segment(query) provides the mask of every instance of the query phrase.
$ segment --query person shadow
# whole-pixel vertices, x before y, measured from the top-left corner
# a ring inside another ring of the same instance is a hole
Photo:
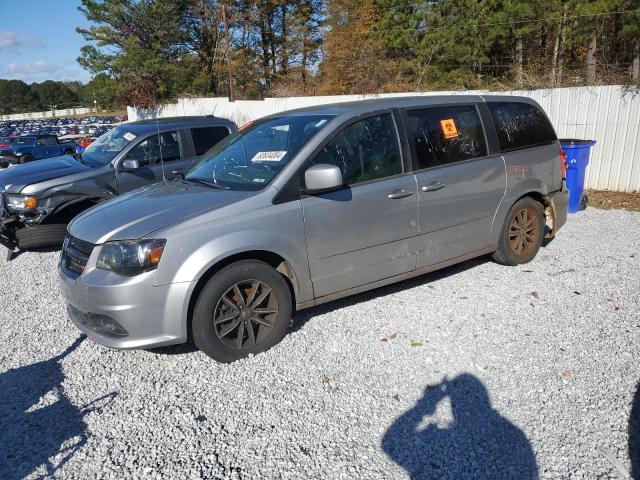
[[[633,401],[630,417],[628,433],[629,437],[629,455],[631,466],[631,478],[634,480],[640,480],[640,381],[637,386]]]
[[[44,471],[38,470],[38,477],[50,477],[65,464],[86,442],[88,437],[87,428],[84,418],[88,413],[104,408],[118,394],[114,392],[99,398],[82,408],[73,404],[66,395],[62,384],[65,378],[62,368],[62,361],[78,347],[86,337],[82,335],[62,353],[47,360],[9,370],[0,374],[0,417],[2,421],[0,429],[0,479],[13,479],[24,478],[43,465]]]
[[[532,480],[538,478],[538,468],[532,447],[522,431],[499,414],[491,405],[488,393],[481,381],[471,374],[464,373],[451,380],[444,379],[439,384],[427,386],[423,396],[414,407],[401,415],[386,431],[382,441],[382,448],[389,457],[408,472],[412,480],[425,479],[489,479],[496,480],[509,479]],[[439,413],[440,407],[450,403],[450,418]]]

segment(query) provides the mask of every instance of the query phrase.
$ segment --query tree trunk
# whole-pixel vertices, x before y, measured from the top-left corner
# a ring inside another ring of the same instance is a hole
[[[564,49],[566,38],[566,31],[567,9],[567,4],[564,5],[563,16],[560,32],[560,40],[558,54],[558,65],[557,76],[555,80],[555,85],[561,86],[562,82],[564,53]]]
[[[523,84],[523,42],[521,37],[517,37],[516,40],[516,83],[519,88],[522,88]]]
[[[288,36],[289,34],[287,20],[287,6],[285,2],[281,6],[281,23],[282,27],[281,32],[281,40],[280,44],[281,48],[281,69],[283,76],[286,76],[288,69],[289,58],[288,57],[288,47],[289,49],[288,40]]]
[[[233,77],[232,72],[231,57],[229,45],[228,24],[226,13],[226,6],[224,3],[222,6],[222,14],[224,26],[225,40],[225,53],[227,65],[228,75],[229,102],[234,102],[235,100],[233,86]]]
[[[640,80],[640,40],[637,40],[634,47],[634,54],[632,68],[632,79],[636,82]]]
[[[551,78],[552,86],[556,86],[556,80],[557,70],[556,72],[557,67],[559,50],[561,30],[563,29],[561,24],[555,36],[553,52],[552,61],[552,67]]]
[[[596,58],[597,40],[597,36],[594,31],[589,41],[587,55],[587,62],[586,83],[589,85],[594,85],[596,78]]]

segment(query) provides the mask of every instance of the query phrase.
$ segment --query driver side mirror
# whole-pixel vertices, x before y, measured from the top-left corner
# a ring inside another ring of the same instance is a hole
[[[139,169],[140,168],[140,164],[138,160],[134,159],[125,159],[122,163],[122,167],[123,171],[134,171]]]
[[[320,193],[341,188],[344,185],[342,175],[340,168],[334,165],[326,164],[318,164],[308,168],[305,172],[305,191],[308,193]]]

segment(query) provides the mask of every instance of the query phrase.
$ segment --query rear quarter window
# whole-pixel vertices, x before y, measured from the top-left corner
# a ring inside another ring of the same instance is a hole
[[[502,152],[537,146],[551,143],[558,139],[552,126],[546,117],[538,108],[531,104],[522,102],[487,102],[488,107],[497,132],[500,148]]]
[[[224,138],[230,134],[229,130],[225,127],[204,127],[200,128],[192,128],[191,131],[196,156],[204,154],[210,148]]]

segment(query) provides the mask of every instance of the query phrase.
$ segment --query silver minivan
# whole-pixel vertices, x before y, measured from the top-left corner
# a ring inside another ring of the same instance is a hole
[[[94,207],[71,222],[60,260],[59,277],[71,321],[97,343],[114,348],[148,348],[191,341],[214,360],[228,362],[267,350],[283,338],[295,311],[439,269],[478,256],[492,254],[496,261],[509,266],[532,261],[546,236],[551,238],[566,221],[568,196],[565,186],[563,158],[554,129],[537,103],[522,97],[461,95],[381,99],[311,107],[272,115],[248,124],[213,147],[180,178],[146,187]]]

